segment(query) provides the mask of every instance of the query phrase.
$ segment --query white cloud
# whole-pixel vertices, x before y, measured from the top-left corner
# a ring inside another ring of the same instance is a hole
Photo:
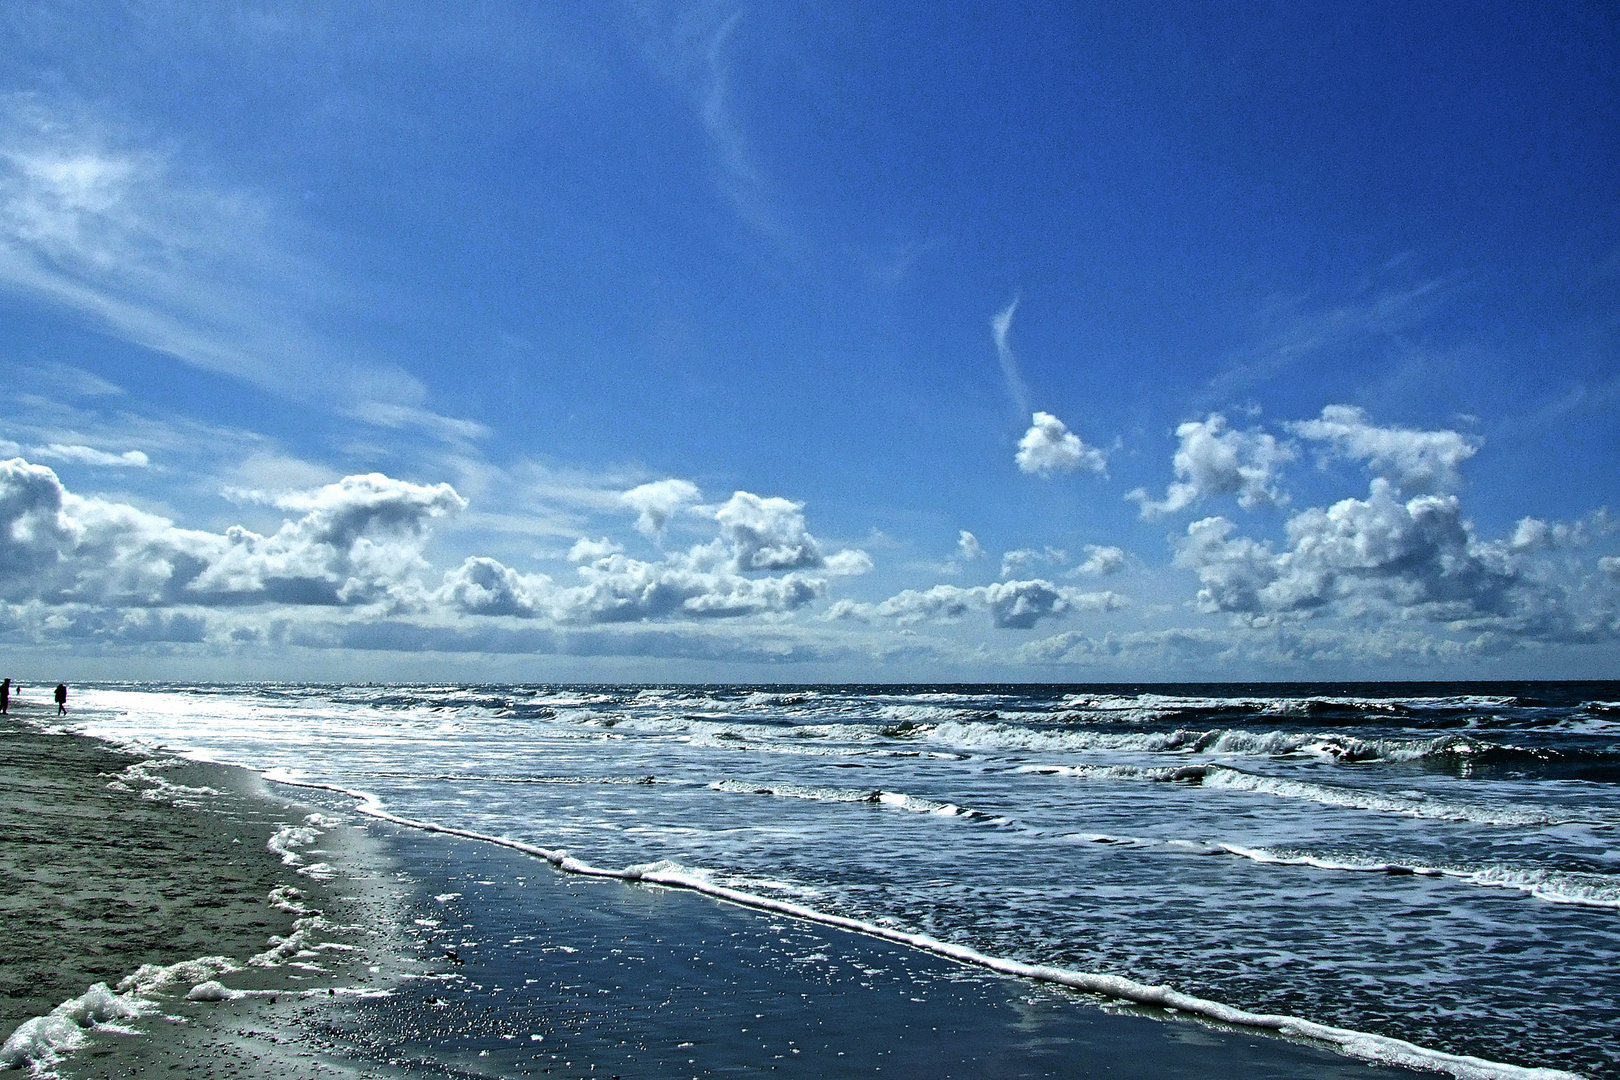
[[[1378,603],[1432,619],[1456,619],[1479,613],[1500,613],[1516,575],[1475,541],[1454,496],[1420,496],[1402,502],[1387,480],[1375,479],[1367,500],[1345,499],[1327,508],[1312,508],[1295,515],[1287,524],[1289,549],[1274,555],[1268,545],[1230,536],[1235,526],[1222,517],[1193,522],[1177,554],[1178,563],[1198,570],[1205,587],[1199,594],[1199,606],[1208,611],[1271,612],[1307,611],[1333,603],[1357,611]]]
[[[1010,330],[1019,300],[1015,297],[1008,305],[992,317],[991,326],[998,357],[1008,395],[1020,415],[1030,413],[1029,393],[1021,375],[1016,357],[1010,345]]]
[[[975,560],[983,556],[984,552],[979,542],[972,532],[960,529],[957,548],[960,557],[965,560]]]
[[[543,575],[521,575],[491,559],[471,559],[447,575],[433,599],[463,613],[546,619],[562,625],[590,625],[654,620],[715,619],[794,611],[826,594],[827,577],[858,575],[870,570],[873,562],[865,552],[849,548],[826,555],[805,526],[801,503],[739,491],[712,513],[720,534],[713,540],[650,562],[627,557],[613,541],[582,539],[575,544],[569,557],[578,563],[579,585],[560,585]],[[652,485],[636,499],[656,511],[690,503],[697,490],[677,480]]]
[[[1042,579],[1000,582],[972,588],[943,584],[924,590],[906,590],[875,604],[842,600],[829,607],[828,619],[868,621],[883,619],[906,625],[929,621],[953,621],[976,609],[987,611],[996,628],[1029,629],[1043,619],[1059,617],[1075,610],[1102,612],[1117,610],[1129,601],[1114,592],[1087,592],[1058,586]]]
[[[457,568],[445,574],[443,584],[434,599],[469,614],[531,618],[541,614],[552,588],[551,580],[544,575],[523,575],[493,559],[485,557],[469,557]]]
[[[116,454],[81,445],[53,444],[32,448],[31,453],[36,457],[59,460],[77,464],[107,467],[145,468],[151,465],[148,456],[142,451],[132,450]]]
[[[1220,516],[1193,522],[1177,546],[1176,564],[1195,570],[1202,584],[1196,603],[1205,612],[1229,612],[1259,624],[1329,615],[1380,622],[1424,621],[1479,635],[1479,642],[1497,641],[1497,647],[1540,640],[1574,642],[1610,640],[1620,635],[1620,598],[1612,589],[1594,588],[1538,556],[1539,545],[1480,541],[1462,515],[1459,499],[1451,495],[1422,495],[1402,500],[1388,479],[1374,478],[1367,499],[1345,499],[1329,507],[1303,510],[1287,522],[1287,548],[1276,552],[1269,543],[1237,535],[1234,523]]]
[[[575,563],[592,562],[623,551],[623,546],[605,537],[595,540],[582,537],[572,546],[567,555],[568,560]]]
[[[994,626],[1004,628],[1026,629],[1034,626],[1040,619],[1062,615],[1070,609],[1070,601],[1063,590],[1042,579],[1024,581],[1009,581],[995,583],[984,588],[983,601],[990,612]]]
[[[1341,405],[1325,406],[1319,418],[1284,425],[1298,437],[1325,444],[1330,455],[1366,462],[1369,469],[1408,495],[1451,490],[1460,485],[1460,464],[1477,453],[1481,440],[1450,430],[1425,431],[1372,425],[1361,408]]]
[[[816,540],[807,532],[802,512],[803,504],[777,497],[764,498],[744,491],[738,491],[714,513],[724,538],[731,542],[735,569],[739,571],[812,569],[824,566],[824,557]]]
[[[1031,426],[1020,441],[1015,459],[1020,471],[1047,477],[1056,472],[1072,472],[1082,468],[1101,474],[1106,473],[1106,454],[1102,450],[1086,446],[1079,437],[1070,432],[1061,420],[1048,412],[1033,412]]]
[[[408,601],[423,562],[419,553],[427,520],[457,511],[465,504],[449,485],[419,486],[376,474],[350,477],[321,489],[281,500],[281,505],[304,513],[268,537],[235,526],[221,534],[181,529],[168,520],[124,504],[69,494],[51,469],[16,459],[0,463],[0,594],[13,601],[35,599],[108,605],[173,605],[234,606],[269,603],[333,606]]]
[[[1127,560],[1126,554],[1120,547],[1092,545],[1087,544],[1084,548],[1085,559],[1070,572],[1077,575],[1107,576],[1118,572],[1123,569]]]
[[[1002,557],[999,576],[1008,577],[1029,572],[1033,568],[1039,565],[1059,566],[1066,565],[1069,556],[1063,550],[1048,546],[1041,550],[1030,548],[1016,549],[1005,552]]]
[[[1180,444],[1171,462],[1178,479],[1169,485],[1165,499],[1155,503],[1141,487],[1126,495],[1126,499],[1140,503],[1142,517],[1147,520],[1180,511],[1206,498],[1217,495],[1236,494],[1239,504],[1247,509],[1263,505],[1281,506],[1288,500],[1276,485],[1278,469],[1296,456],[1292,448],[1259,429],[1244,431],[1229,429],[1223,415],[1215,413],[1203,421],[1187,421],[1176,429]]]
[[[322,486],[338,478],[329,468],[273,451],[259,451],[248,455],[231,473],[241,483],[228,486],[222,490],[226,497],[249,502],[271,503],[291,491]]]
[[[614,552],[577,568],[581,584],[561,587],[545,575],[523,575],[490,558],[470,558],[446,576],[434,599],[464,613],[546,619],[555,623],[588,625],[670,619],[711,619],[796,610],[825,593],[826,581],[796,573],[755,578],[735,573],[726,564],[704,566],[686,556],[654,562],[636,560]]]
[[[1620,581],[1620,556],[1607,556],[1599,559],[1598,565],[1601,571],[1616,581]]]
[[[846,549],[827,556],[824,560],[822,569],[830,576],[860,576],[871,571],[874,564],[872,559],[866,552],[856,549]]]
[[[1610,535],[1620,524],[1604,507],[1583,518],[1572,522],[1552,522],[1528,516],[1518,522],[1513,533],[1506,541],[1506,547],[1514,552],[1546,551],[1583,546],[1591,542],[1593,538]]]
[[[578,568],[585,585],[559,591],[553,599],[553,615],[561,622],[622,622],[674,616],[717,618],[795,610],[825,593],[825,581],[796,573],[749,579],[723,566],[705,570],[675,562],[647,563],[617,555]]]
[[[946,620],[958,618],[967,612],[977,597],[974,590],[948,585],[938,585],[926,590],[906,590],[881,602],[870,609],[870,614],[905,624],[931,620]]]
[[[203,369],[231,376],[289,398],[387,427],[419,429],[457,442],[483,434],[482,426],[429,412],[422,382],[388,361],[359,359],[320,327],[320,319],[346,289],[327,272],[296,254],[298,225],[282,217],[275,203],[251,191],[226,189],[200,181],[204,169],[190,166],[177,155],[139,148],[126,133],[84,109],[32,93],[0,98],[0,287],[30,295],[91,321],[120,339]]]
[[[467,443],[487,437],[491,433],[486,426],[475,421],[443,416],[416,405],[377,401],[361,401],[345,410],[349,415],[376,426],[390,429],[429,432],[446,443]]]
[[[0,599],[15,605],[47,603],[59,629],[115,641],[162,633],[199,641],[217,617],[235,620],[235,630],[261,641],[267,623],[242,624],[251,608],[276,611],[283,622],[318,636],[336,632],[332,618],[315,612],[363,608],[370,619],[391,616],[397,620],[367,639],[377,648],[390,639],[425,641],[427,625],[408,632],[400,619],[425,619],[429,625],[473,616],[533,620],[557,626],[585,626],[653,620],[703,620],[794,612],[825,594],[828,576],[865,573],[872,565],[868,555],[852,548],[825,555],[805,528],[799,504],[740,492],[714,514],[718,537],[655,562],[627,558],[610,539],[582,539],[574,546],[578,581],[563,585],[545,574],[523,574],[490,557],[472,556],[444,574],[436,588],[423,584],[430,568],[422,553],[430,521],[459,512],[467,503],[447,484],[419,485],[378,474],[351,476],[317,489],[282,495],[273,504],[298,515],[267,536],[234,526],[221,533],[188,530],[128,505],[75,495],[64,489],[52,469],[19,459],[0,463]],[[123,620],[120,609],[194,613]]]
[[[623,504],[638,513],[636,528],[652,539],[660,536],[668,520],[682,509],[698,502],[702,496],[697,486],[685,480],[670,478],[640,485],[622,493],[620,497]]]

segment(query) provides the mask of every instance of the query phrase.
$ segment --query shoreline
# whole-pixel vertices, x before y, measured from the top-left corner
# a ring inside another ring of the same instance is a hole
[[[13,704],[12,716],[0,717],[0,948],[7,961],[0,969],[0,1069],[76,1077],[192,1075],[199,1059],[250,1077],[334,1075],[309,1049],[241,1038],[242,1022],[269,1030],[282,1026],[277,1014],[302,1001],[360,993],[386,979],[369,960],[392,921],[375,915],[390,904],[377,871],[381,854],[363,830],[346,829],[307,803],[274,791],[253,771],[129,747],[59,730],[47,708]]]
[[[559,875],[621,882],[633,886],[652,886],[706,898],[757,915],[782,918],[826,928],[884,945],[894,946],[1012,980],[1076,992],[1094,1004],[1129,1010],[1138,1015],[1198,1023],[1220,1030],[1252,1035],[1284,1044],[1323,1049],[1339,1059],[1366,1067],[1449,1075],[1464,1080],[1580,1080],[1580,1074],[1551,1068],[1524,1066],[1432,1049],[1399,1038],[1325,1024],[1293,1015],[1259,1013],[1120,976],[1024,963],[924,935],[818,911],[810,907],[717,885],[703,877],[657,865],[617,868],[596,866],[572,857],[567,851],[401,816],[386,809],[371,793],[280,776],[273,771],[265,775],[281,784],[342,795],[354,800],[360,813],[403,829],[503,849],[550,865]]]
[[[1051,985],[888,933],[732,897],[656,871],[605,872],[526,845],[396,817],[347,790],[299,785],[228,765],[188,761],[75,735],[45,734],[0,719],[0,745],[33,744],[62,801],[56,812],[85,828],[99,809],[134,815],[131,834],[150,846],[150,858],[115,865],[125,852],[104,830],[88,829],[73,850],[130,894],[188,904],[210,931],[205,943],[180,937],[129,943],[123,931],[88,921],[82,930],[158,952],[140,963],[174,963],[227,952],[237,966],[229,972],[189,971],[125,995],[157,999],[135,1023],[106,1026],[62,1067],[71,1077],[195,1075],[201,1060],[245,1076],[384,1076],[441,1068],[454,1057],[457,1075],[505,1075],[557,1068],[558,1017],[580,1012],[568,999],[582,984],[615,999],[616,1014],[571,1024],[572,1053],[611,1074],[659,1076],[694,1065],[699,1073],[768,1066],[800,1075],[978,1075],[993,1065],[998,1075],[1267,1077],[1436,1074],[1361,1060],[1313,1043]],[[829,1054],[814,1071],[803,1056],[757,1059],[749,1040],[721,1030],[728,1022],[747,1032],[747,1008],[778,1006],[788,984],[802,1004],[775,1017],[776,1032],[825,1038]],[[711,998],[732,999],[730,1019],[703,1011],[687,1016],[707,1058],[700,1064],[647,1050],[661,1013]],[[60,952],[78,949],[100,963],[63,970],[111,982],[136,970],[110,968],[135,956],[64,935]],[[552,1045],[512,1047],[521,1034],[488,1029],[485,1015],[466,1010],[462,1032],[444,1026],[463,998],[519,1029],[550,1025]],[[892,1058],[910,1032],[935,1031],[928,1072],[912,1071]],[[659,970],[615,983],[627,942],[642,952],[668,952]],[[482,962],[534,935],[536,917],[549,943],[515,967]],[[755,955],[791,941],[811,941],[762,982]],[[555,999],[527,997],[514,1015],[511,984],[551,984]],[[3,811],[16,817],[42,802],[13,785]],[[436,927],[452,909],[470,936],[445,943]],[[1035,1045],[1043,1041],[1084,1051],[1085,1061],[1053,1058]],[[190,875],[200,837],[217,880]],[[672,956],[696,953],[707,970],[698,978]],[[84,993],[90,982],[79,982],[34,1016]],[[1032,1043],[1026,1030],[1038,1013],[1043,1034]],[[572,976],[549,978],[563,956]],[[622,1049],[636,1039],[644,1048],[640,1059]],[[851,982],[828,971],[867,972]],[[499,1061],[511,1072],[484,1072]],[[57,961],[31,956],[35,968]]]

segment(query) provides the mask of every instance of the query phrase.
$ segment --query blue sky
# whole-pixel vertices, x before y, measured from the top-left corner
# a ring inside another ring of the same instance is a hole
[[[0,459],[0,643],[18,674],[84,677],[860,680],[1616,677],[1620,640],[1620,230],[1616,148],[1620,20],[1602,4],[1525,5],[763,4],[208,5],[18,4],[0,16]]]

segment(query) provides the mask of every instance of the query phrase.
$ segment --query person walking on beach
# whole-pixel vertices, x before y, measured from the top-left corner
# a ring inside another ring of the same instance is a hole
[[[55,689],[54,696],[56,702],[58,706],[58,715],[63,715],[66,713],[65,704],[67,697],[67,688],[65,684],[59,683]]]
[[[11,686],[12,681],[8,676],[0,685],[0,715],[7,715],[9,710]]]

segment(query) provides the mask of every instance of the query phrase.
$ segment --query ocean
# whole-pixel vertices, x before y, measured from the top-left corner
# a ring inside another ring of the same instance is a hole
[[[984,969],[1315,1039],[1355,1058],[1423,1065],[1461,1076],[1541,1067],[1593,1076],[1620,1075],[1620,682],[1593,683],[837,686],[266,685],[100,684],[73,688],[71,729],[244,766],[399,826],[428,827],[505,844],[493,875],[542,860],[585,877],[615,876],[663,883],[746,903],[804,926],[847,926]],[[544,922],[544,911],[522,912],[523,889],[506,890],[507,923]],[[782,933],[780,949],[815,959]]]

